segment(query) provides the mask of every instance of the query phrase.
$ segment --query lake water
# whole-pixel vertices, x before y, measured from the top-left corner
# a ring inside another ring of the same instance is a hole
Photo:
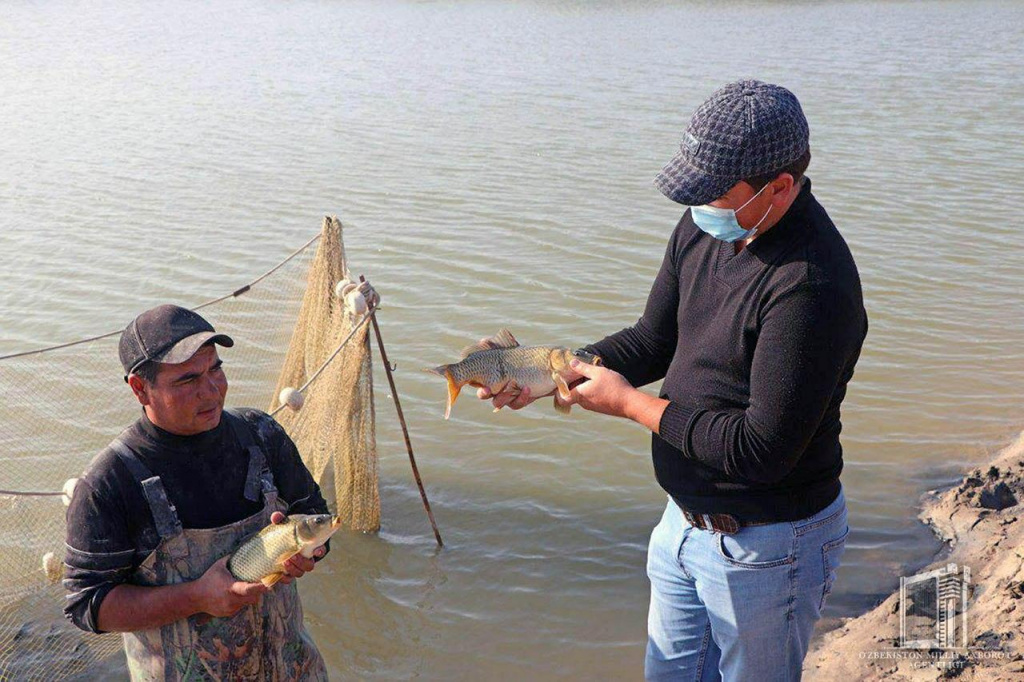
[[[507,325],[523,342],[580,345],[636,321],[680,209],[654,190],[651,179],[676,149],[690,112],[717,86],[744,76],[779,82],[799,95],[811,125],[814,191],[849,242],[860,268],[872,328],[844,407],[845,484],[853,532],[824,626],[864,610],[939,548],[916,518],[918,498],[1007,441],[1022,428],[1024,365],[1024,276],[1020,230],[1024,110],[1024,6],[1014,2],[350,2],[4,3],[0,14],[0,355],[122,327],[137,311],[168,300],[192,305],[251,280],[315,234],[325,212],[342,217],[351,264],[375,283],[386,302],[381,317],[421,467],[447,547],[435,553],[379,369],[377,374],[384,527],[380,536],[347,536],[302,587],[309,625],[336,678],[635,679],[641,676],[646,610],[645,546],[666,499],[653,479],[647,435],[636,425],[584,413],[563,419],[547,407],[495,414],[467,394],[443,422],[444,384],[418,369],[449,360],[467,343]],[[39,361],[22,383],[46,395],[80,390],[74,364]],[[41,413],[27,434],[17,430],[22,402],[6,401],[0,412],[7,442],[49,443],[60,430]],[[77,472],[50,462],[42,445],[32,445],[40,486],[51,488]],[[100,445],[132,418],[126,390],[117,422],[93,435]]]

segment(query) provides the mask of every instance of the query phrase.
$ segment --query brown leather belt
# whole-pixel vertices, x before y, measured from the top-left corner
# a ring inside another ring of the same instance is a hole
[[[730,514],[724,513],[696,514],[680,507],[684,517],[694,527],[703,530],[708,530],[724,534],[736,534],[741,527],[748,526],[767,525],[774,522],[745,522]]]

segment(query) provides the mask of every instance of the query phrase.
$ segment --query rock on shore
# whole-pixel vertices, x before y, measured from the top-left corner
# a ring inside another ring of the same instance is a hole
[[[947,679],[997,681],[1024,681],[1024,432],[1015,443],[1001,451],[989,465],[969,472],[953,489],[928,493],[920,518],[934,529],[939,537],[949,543],[950,551],[918,573],[940,569],[952,563],[970,568],[969,580],[967,649],[900,649],[900,595],[898,590],[870,612],[844,622],[842,626],[825,635],[804,661],[804,679],[815,681],[893,680],[898,681]]]

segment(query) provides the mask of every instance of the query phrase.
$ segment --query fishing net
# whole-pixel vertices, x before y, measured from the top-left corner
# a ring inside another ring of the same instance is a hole
[[[65,508],[61,493],[66,481],[81,474],[89,460],[138,415],[138,406],[121,377],[123,373],[117,358],[118,331],[88,340],[50,349],[0,356],[0,545],[0,680],[116,679],[126,677],[120,636],[83,633],[63,618],[64,591],[60,582],[64,552]],[[339,221],[325,218],[324,231],[263,276],[232,294],[195,306],[217,329],[233,336],[236,346],[221,351],[230,384],[228,406],[267,406],[275,384],[300,388],[336,349],[340,351],[306,391],[305,407],[298,413],[284,407],[276,416],[295,436],[312,469],[330,477],[325,495],[329,503],[368,530],[380,526],[372,400],[365,318],[347,346],[338,347],[354,320],[332,296],[336,279],[346,272]],[[127,320],[108,320],[107,328],[123,327]],[[332,462],[331,453],[342,453],[341,462]],[[337,495],[353,496],[339,501]]]
[[[367,325],[363,324],[349,337],[362,315],[339,299],[338,283],[352,280],[347,264],[342,238],[342,225],[336,218],[326,218],[317,253],[310,270],[305,294],[270,410],[294,439],[310,471],[321,487],[333,513],[339,515],[347,527],[362,531],[377,531],[380,526],[380,513],[371,358]],[[347,339],[345,350],[332,361],[330,373],[322,373],[304,393],[308,402],[301,410],[281,409],[280,393],[283,389],[303,386],[317,373],[337,347]]]

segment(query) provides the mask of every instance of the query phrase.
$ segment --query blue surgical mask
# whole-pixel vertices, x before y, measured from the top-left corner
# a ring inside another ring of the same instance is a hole
[[[755,226],[748,230],[740,226],[736,217],[737,211],[741,210],[763,192],[770,185],[766,185],[738,209],[731,209],[719,208],[708,205],[690,207],[691,217],[698,228],[715,238],[728,243],[751,238],[755,235],[759,226],[771,211],[771,205]]]

